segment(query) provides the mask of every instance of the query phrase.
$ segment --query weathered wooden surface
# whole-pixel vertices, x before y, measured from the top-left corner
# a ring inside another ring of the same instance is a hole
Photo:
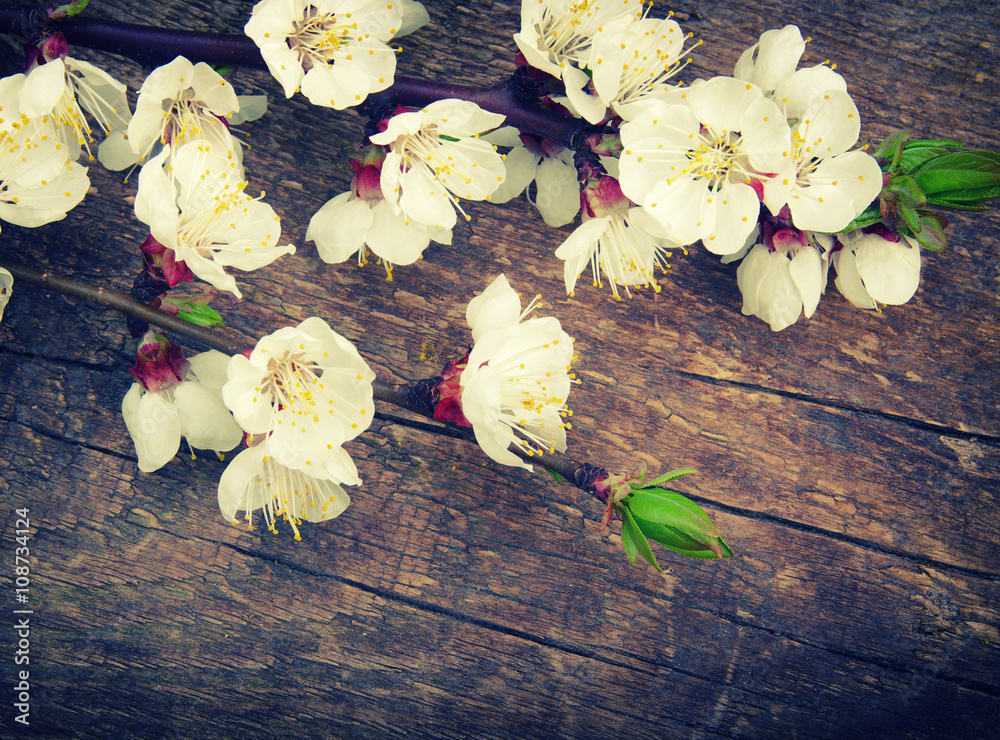
[[[32,727],[38,737],[563,737],[989,737],[1000,714],[998,325],[1000,314],[1000,217],[955,216],[948,253],[925,256],[922,287],[910,305],[876,314],[857,311],[830,288],[814,318],[775,335],[762,322],[742,317],[734,272],[699,249],[676,259],[661,291],[620,303],[586,284],[567,300],[554,248],[570,231],[546,228],[526,204],[470,207],[473,223],[387,283],[379,267],[325,266],[303,240],[309,214],[347,185],[361,123],[357,115],[313,110],[300,97],[287,102],[266,75],[250,71],[235,78],[239,92],[269,92],[272,112],[248,126],[251,185],[265,190],[298,254],[239,281],[246,297],[230,324],[254,336],[319,314],[353,340],[383,380],[429,377],[466,347],[464,304],[501,270],[526,294],[540,292],[577,341],[579,356],[571,452],[612,468],[693,466],[702,471],[677,487],[701,500],[738,554],[731,562],[687,561],[664,553],[665,575],[628,564],[615,540],[597,531],[601,508],[577,490],[495,465],[467,443],[380,422],[350,447],[365,480],[343,517],[303,531],[303,542],[226,526],[214,494],[222,462],[181,457],[155,475],[140,474],[119,411],[134,347],[117,315],[19,284],[0,329],[0,476],[5,586],[11,581],[15,508],[30,507],[32,523]],[[748,0],[676,7],[683,27],[705,40],[688,77],[725,73],[762,30],[796,22],[811,38],[806,61],[836,61],[863,114],[863,134],[876,140],[897,124],[999,150],[998,6],[978,1],[801,3]],[[0,253],[125,290],[139,266],[136,247],[146,234],[130,210],[135,185],[93,168],[94,193],[63,222],[34,231],[4,225]],[[403,42],[402,72],[485,85],[509,70],[517,4],[429,2],[433,24]],[[122,2],[96,2],[95,15],[200,30],[239,31],[251,5],[171,2],[141,7]],[[144,70],[95,54],[136,88]],[[12,647],[3,655],[5,688],[13,687]],[[4,735],[15,733],[8,690],[3,712]],[[14,622],[7,589],[3,645]]]

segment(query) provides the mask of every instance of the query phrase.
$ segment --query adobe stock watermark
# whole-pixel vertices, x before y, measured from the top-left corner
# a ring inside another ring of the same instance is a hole
[[[13,622],[11,626],[15,633],[13,658],[15,683],[13,690],[13,699],[14,721],[28,727],[30,723],[31,705],[30,655],[31,635],[31,618],[34,610],[29,609],[31,577],[30,566],[30,513],[28,508],[15,509],[15,545],[13,563],[14,603]]]

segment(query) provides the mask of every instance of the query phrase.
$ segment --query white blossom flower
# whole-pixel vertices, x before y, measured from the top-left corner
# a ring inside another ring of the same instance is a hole
[[[587,70],[595,37],[602,29],[612,31],[623,28],[641,15],[641,3],[633,0],[590,0],[582,2],[578,0],[522,0],[520,31],[514,35],[515,42],[529,65],[563,81],[569,101],[577,112],[590,122],[599,122],[606,114],[606,105],[600,98],[587,93],[590,80]]]
[[[919,285],[921,262],[920,244],[902,234],[899,241],[890,241],[877,234],[863,234],[853,232],[837,236],[845,247],[833,254],[833,262],[837,272],[835,283],[838,289],[851,303],[860,308],[875,309],[878,303],[890,305],[901,305],[911,300]]]
[[[3,315],[12,293],[13,277],[9,271],[0,267],[0,321],[2,321]]]
[[[593,70],[593,86],[602,104],[624,119],[629,120],[640,113],[643,101],[659,97],[674,87],[666,82],[685,66],[684,54],[688,52],[683,45],[688,37],[673,19],[655,19],[644,17],[622,28],[612,27],[598,31],[592,46],[588,67]],[[589,122],[599,123],[599,119]]]
[[[320,522],[340,516],[351,502],[342,484],[361,484],[356,468],[348,453],[339,447],[335,457],[337,473],[327,472],[325,477],[315,477],[295,468],[290,468],[279,462],[271,451],[270,438],[265,438],[258,444],[239,453],[227,467],[220,480],[218,494],[220,510],[227,521],[236,524],[236,511],[246,511],[245,518],[252,530],[252,513],[261,508],[268,530],[276,534],[276,522],[280,516],[290,523],[297,541],[301,539],[298,527],[303,521]]]
[[[418,3],[402,4],[385,0],[261,0],[254,7],[244,31],[258,46],[271,74],[281,83],[287,98],[300,89],[311,103],[339,110],[362,103],[370,93],[384,90],[392,84],[395,70],[395,53],[388,43],[397,33],[411,31],[426,20],[426,11]],[[409,12],[404,23],[404,11]]]
[[[568,296],[573,294],[576,282],[587,266],[591,266],[594,287],[603,287],[601,272],[606,276],[615,299],[622,300],[617,287],[622,286],[630,297],[629,286],[650,286],[658,293],[660,288],[655,281],[653,272],[655,265],[665,269],[669,250],[680,245],[668,237],[660,224],[641,208],[634,207],[621,212],[585,220],[563,243],[556,251],[555,256],[564,260],[564,278]]]
[[[340,445],[360,434],[370,425],[374,412],[372,383],[374,374],[349,341],[335,332],[322,319],[311,317],[295,327],[286,327],[261,339],[249,357],[233,356],[228,369],[228,380],[223,389],[223,398],[244,430],[256,437],[266,437],[270,452],[277,462],[320,479],[339,476]]]
[[[390,147],[382,169],[381,186],[385,199],[400,209],[411,219],[430,226],[451,229],[457,221],[458,198],[485,200],[498,188],[504,177],[503,161],[493,145],[477,137],[481,133],[495,128],[503,122],[505,116],[487,112],[472,102],[447,99],[432,103],[421,110],[399,114],[389,120],[385,131],[370,137],[371,143]]]
[[[826,285],[829,266],[829,251],[833,244],[833,237],[823,234],[813,234],[807,244],[797,248],[777,248],[773,250],[762,244],[756,244],[743,260],[737,271],[737,279],[744,301],[742,311],[744,315],[754,315],[768,323],[773,331],[780,331],[795,323],[803,313],[807,319],[814,314]]]
[[[17,74],[0,80],[0,219],[23,227],[36,227],[61,219],[84,198],[90,183],[86,169],[70,161],[67,149],[58,138],[51,116],[31,119],[20,110],[19,96],[25,85],[25,75]]]
[[[188,142],[203,139],[208,141],[216,151],[240,163],[242,159],[240,146],[233,138],[226,123],[222,119],[231,119],[241,111],[241,100],[231,85],[206,63],[192,64],[188,59],[179,56],[169,63],[153,70],[141,86],[135,112],[127,127],[127,132],[119,131],[105,140],[99,150],[99,159],[108,169],[119,170],[148,160],[160,145],[175,149]],[[241,121],[264,113],[258,96],[246,100],[248,113],[244,111]]]
[[[255,270],[272,262],[282,255],[294,253],[293,245],[277,246],[281,233],[280,220],[270,205],[245,194],[246,181],[242,179],[242,169],[227,156],[215,153],[208,141],[196,140],[179,147],[169,168],[163,166],[172,149],[166,149],[141,169],[134,211],[140,220],[148,225],[155,240],[176,253],[176,259],[185,262],[195,275],[221,290],[231,291],[238,299],[242,297],[235,280],[222,269],[230,265],[244,271]]]
[[[877,198],[882,188],[882,172],[877,160],[862,151],[846,151],[856,144],[860,133],[860,115],[850,96],[845,91],[831,90],[817,98],[792,129],[789,167],[774,177],[773,186],[766,191],[764,202],[775,215],[786,202],[794,225],[801,230],[834,233],[844,228]]]
[[[359,264],[366,264],[369,249],[377,256],[385,267],[388,279],[392,280],[392,265],[397,264],[408,265],[416,261],[432,239],[438,243],[451,244],[451,229],[433,228],[413,220],[384,199],[380,184],[381,168],[385,158],[383,147],[373,147],[367,154],[363,163],[352,162],[355,172],[350,191],[340,194],[326,203],[311,219],[306,234],[306,241],[315,241],[319,256],[328,263],[340,263],[356,254]]]
[[[502,204],[530,190],[531,182],[535,184],[534,195],[528,194],[529,202],[535,205],[546,224],[558,228],[573,221],[580,209],[579,187],[572,151],[560,146],[554,154],[535,153],[522,142],[518,130],[512,127],[503,127],[481,137],[493,144],[511,148],[503,157],[505,171],[503,181],[490,198],[491,203]]]
[[[488,456],[502,464],[532,469],[508,448],[514,444],[530,455],[565,451],[567,422],[563,419],[570,415],[566,402],[573,376],[569,372],[573,354],[573,342],[554,317],[524,319],[535,307],[537,299],[517,315],[521,303],[502,274],[476,305],[470,304],[468,314],[476,339],[460,378],[462,412],[473,428],[477,441]]]
[[[752,84],[730,78],[718,77],[676,93],[681,105],[651,99],[640,116],[622,125],[621,189],[631,200],[643,206],[675,240],[685,245],[701,239],[711,253],[727,255],[742,248],[757,222],[761,202],[753,183],[763,188],[765,198],[772,181],[767,174],[785,170],[789,154],[790,134],[783,113]]]
[[[181,437],[185,437],[192,448],[213,450],[220,452],[232,449],[243,439],[243,432],[222,401],[221,389],[225,380],[229,357],[215,350],[193,356],[189,359],[190,369],[185,380],[169,388],[149,392],[135,382],[122,400],[122,414],[136,449],[139,469],[144,472],[157,471],[178,453]]]
[[[90,161],[95,159],[89,145],[94,141],[92,128],[84,115],[84,110],[91,115],[106,137],[114,130],[124,130],[131,116],[126,95],[126,87],[99,68],[87,62],[63,55],[37,66],[29,72],[19,96],[22,112],[29,117],[51,116],[60,142],[66,147],[67,155],[73,161],[79,158],[82,149],[86,148]]]

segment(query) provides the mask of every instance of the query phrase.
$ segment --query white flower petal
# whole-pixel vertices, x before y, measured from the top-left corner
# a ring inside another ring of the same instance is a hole
[[[0,321],[2,321],[4,311],[10,299],[12,293],[13,277],[9,271],[0,267]]]
[[[410,34],[429,23],[429,15],[422,3],[411,0],[401,0],[400,4],[402,13],[402,18],[399,30],[395,33],[394,37],[397,38]]]
[[[834,254],[834,263],[837,274],[835,280],[836,287],[851,303],[857,307],[865,309],[876,309],[876,304],[867,290],[857,268],[856,256],[852,248],[846,247]]]
[[[543,159],[536,170],[535,177],[536,187],[535,204],[547,225],[557,228],[569,223],[575,218],[580,209],[579,184],[575,167],[558,157]]]
[[[846,91],[830,90],[817,97],[815,102],[804,115],[805,119],[799,126],[800,131],[805,131],[805,143],[813,158],[827,158],[844,153],[858,142],[860,131],[860,116],[856,105]]]
[[[471,331],[474,342],[487,332],[500,327],[507,327],[518,324],[521,316],[521,299],[502,272],[482,293],[471,300],[467,307],[466,319]]]
[[[734,77],[750,82],[765,90],[772,90],[794,73],[805,47],[805,42],[798,27],[793,25],[787,25],[782,29],[769,30],[763,33],[757,43],[742,54],[735,68]]]
[[[505,203],[521,194],[534,179],[540,158],[529,151],[518,143],[507,154],[504,158],[505,175],[503,181],[498,188],[490,197],[491,202],[497,204]]]
[[[731,254],[743,248],[748,237],[756,227],[760,209],[760,202],[752,187],[739,185],[726,187],[714,196],[715,214],[715,228],[711,234],[701,239],[708,250],[714,254],[722,255]]]
[[[195,377],[199,383],[209,388],[221,390],[228,378],[228,367],[230,360],[230,356],[216,350],[210,350],[195,355],[189,358],[189,370]]]
[[[790,275],[796,286],[800,295],[805,317],[810,318],[818,306],[825,284],[826,275],[822,259],[818,250],[811,247],[804,247],[796,252],[790,263],[789,269]]]
[[[771,97],[785,112],[788,119],[801,119],[817,97],[831,90],[847,91],[846,82],[842,76],[835,72],[827,65],[819,65],[814,67],[800,69],[775,88]]]
[[[164,392],[144,392],[141,386],[136,383],[130,389],[122,401],[122,414],[137,453],[139,469],[144,472],[154,472],[171,460],[178,451],[181,437],[180,422],[176,408]]]
[[[180,433],[193,448],[214,450],[219,452],[231,450],[243,440],[243,431],[236,422],[231,413],[223,403],[220,390],[210,388],[197,382],[182,382],[174,390],[174,403],[180,423]]]
[[[362,199],[354,198],[351,192],[345,192],[327,202],[314,214],[309,223],[305,237],[306,241],[315,241],[320,258],[327,263],[339,263],[356,256],[365,243],[367,235],[373,223],[372,208]]]
[[[717,131],[740,131],[744,114],[749,106],[763,95],[760,88],[744,81],[728,77],[715,77],[692,85],[687,90],[687,100],[697,120],[711,127]]]
[[[737,271],[738,284],[744,297],[743,314],[757,316],[768,323],[773,331],[780,331],[796,322],[802,310],[802,300],[798,289],[790,274],[788,254],[779,251],[771,253],[765,245],[756,245],[742,262]]]
[[[669,235],[682,245],[690,244],[711,234],[716,228],[716,209],[710,200],[716,195],[710,190],[707,180],[682,177],[673,183],[661,182],[648,194],[642,203],[644,209],[657,220]]]
[[[21,112],[30,118],[40,117],[46,114],[51,113],[66,90],[66,69],[63,60],[58,58],[36,67],[28,73],[26,81],[19,94],[19,101]]]
[[[868,292],[875,301],[890,305],[902,305],[911,299],[919,286],[921,263],[920,246],[911,245],[902,239],[898,242],[891,242],[875,235],[869,235],[853,245],[857,258],[857,270]]]
[[[431,229],[425,225],[411,220],[402,212],[396,213],[387,201],[381,200],[372,208],[373,222],[366,238],[367,243],[374,254],[394,265],[409,265],[417,261],[429,244]],[[444,238],[444,230],[438,230],[438,235]],[[450,243],[450,230],[447,238]]]

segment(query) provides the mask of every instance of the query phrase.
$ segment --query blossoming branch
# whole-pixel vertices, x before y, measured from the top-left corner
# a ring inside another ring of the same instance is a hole
[[[244,445],[219,484],[220,507],[226,519],[260,510],[269,530],[283,517],[298,536],[300,523],[335,518],[350,502],[344,486],[362,483],[345,445],[368,429],[376,399],[400,404],[458,428],[466,428],[493,461],[529,468],[541,457],[554,477],[574,483],[606,504],[604,523],[620,518],[625,554],[657,565],[647,540],[694,557],[732,555],[704,512],[690,500],[659,487],[685,471],[664,474],[647,483],[645,470],[615,476],[595,465],[550,463],[569,443],[573,342],[556,318],[535,316],[539,303],[522,304],[502,275],[468,305],[471,350],[447,364],[440,375],[398,390],[382,386],[349,341],[318,316],[269,334],[245,351],[202,331],[200,341],[227,349],[188,357],[160,330],[191,336],[184,323],[221,327],[212,289],[243,297],[232,269],[260,270],[296,250],[282,241],[280,217],[260,194],[249,194],[245,152],[230,127],[267,115],[264,96],[242,96],[214,64],[268,69],[286,99],[298,94],[320,108],[355,109],[367,119],[361,159],[351,162],[351,186],[311,215],[306,236],[326,263],[379,261],[391,281],[396,266],[412,269],[432,243],[450,243],[467,201],[502,203],[524,194],[551,227],[582,221],[556,248],[568,295],[594,293],[577,282],[586,271],[618,301],[658,284],[674,252],[699,243],[726,262],[734,262],[744,310],[779,331],[816,312],[832,265],[837,289],[854,305],[868,309],[907,302],[918,288],[922,249],[945,246],[943,209],[977,210],[1000,195],[1000,156],[948,140],[913,140],[902,131],[875,148],[860,146],[862,123],[845,79],[829,63],[801,66],[807,43],[795,25],[764,32],[726,76],[684,79],[696,41],[672,18],[651,18],[651,7],[628,0],[581,4],[562,0],[525,0],[511,52],[518,71],[486,90],[396,77],[395,43],[429,21],[426,9],[411,0],[263,0],[254,7],[241,36],[189,33],[83,19],[86,0],[46,11],[0,6],[0,28],[30,36],[24,73],[0,80],[3,191],[0,219],[35,228],[59,219],[82,200],[90,183],[80,159],[116,170],[139,169],[134,215],[149,228],[133,293],[148,309],[121,298],[140,348],[122,410],[142,471],[156,471],[177,453],[183,436],[194,447],[223,451]],[[142,85],[132,114],[124,85],[99,68],[70,55],[74,43],[159,64]],[[49,278],[8,262],[0,294],[0,311],[11,295],[12,276],[43,283]],[[90,297],[96,293],[64,281],[51,281]]]

